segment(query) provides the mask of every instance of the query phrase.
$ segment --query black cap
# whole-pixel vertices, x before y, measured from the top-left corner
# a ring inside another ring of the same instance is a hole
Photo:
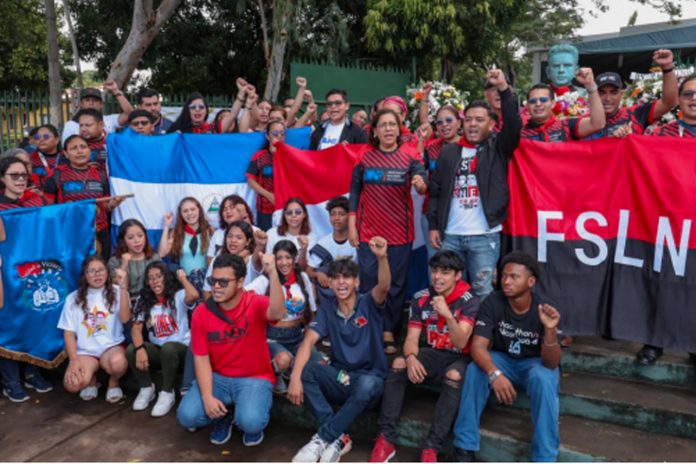
[[[611,85],[619,89],[623,89],[623,82],[619,74],[612,72],[608,72],[600,74],[595,81],[598,87],[598,88],[607,85]]]
[[[85,98],[92,97],[99,98],[97,99],[103,100],[103,99],[101,91],[95,88],[85,88],[81,90],[80,95],[80,100]]]
[[[148,111],[143,109],[135,109],[129,114],[128,119],[128,123],[130,124],[134,119],[139,117],[143,117],[147,118],[150,122],[150,123],[154,123],[155,119],[153,115]]]

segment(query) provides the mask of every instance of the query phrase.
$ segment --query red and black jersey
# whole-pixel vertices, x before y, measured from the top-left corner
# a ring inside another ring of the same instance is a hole
[[[390,245],[400,245],[414,242],[414,232],[413,205],[411,195],[411,178],[417,174],[426,178],[420,155],[416,150],[408,146],[400,146],[396,151],[386,152],[373,148],[366,152],[354,169],[352,177],[349,209],[351,214],[357,214],[357,224],[360,240],[365,243],[375,236],[383,236]]]
[[[0,194],[0,211],[8,210],[18,208],[39,207],[47,204],[46,199],[41,195],[35,192],[28,190],[27,189],[20,198],[15,200]]]
[[[249,163],[246,175],[259,183],[261,187],[272,193],[274,192],[273,171],[273,157],[268,149],[264,149],[255,153]],[[272,214],[275,209],[275,205],[262,196],[257,194],[256,199],[256,208],[258,212],[266,214]]]
[[[100,139],[95,140],[87,141],[88,146],[90,150],[90,161],[98,164],[100,168],[106,169],[107,156],[106,135],[105,131],[104,134]]]
[[[417,147],[418,143],[418,137],[414,134],[406,127],[402,125],[401,130],[401,134],[399,140],[399,145],[407,145]]]
[[[623,106],[619,108],[615,114],[607,118],[605,128],[585,139],[593,139],[613,135],[616,130],[630,123],[634,134],[644,134],[645,128],[655,122],[654,112],[657,101],[656,99],[646,103],[634,105],[630,107]]]
[[[423,329],[422,336],[426,344],[434,349],[466,354],[470,353],[471,337],[464,349],[459,349],[453,345],[449,337],[448,328],[445,318],[439,315],[432,305],[431,291],[426,289],[415,294],[410,309],[408,327]],[[459,322],[464,322],[474,327],[480,304],[479,298],[472,293],[470,285],[460,279],[452,293],[445,299],[455,319]]]
[[[52,155],[45,154],[38,150],[36,150],[30,154],[30,160],[33,174],[35,174],[38,179],[38,186],[42,188],[47,178],[51,176],[53,172],[58,166],[68,164],[68,160],[60,151]]]
[[[521,138],[545,142],[559,142],[575,140],[579,140],[580,138],[577,132],[581,118],[567,118],[560,120],[556,119],[553,114],[545,123],[541,124],[534,123],[531,119],[521,128]]]
[[[651,135],[655,136],[659,136],[683,138],[696,138],[696,125],[692,125],[688,124],[683,121],[672,121],[654,131]]]
[[[76,169],[69,165],[60,166],[45,183],[45,192],[46,196],[54,199],[55,203],[65,203],[78,201],[87,199],[107,197],[109,194],[109,189],[108,180],[104,170],[93,164],[91,164],[84,169]],[[98,204],[96,219],[97,231],[103,230],[108,226],[106,209],[102,204]]]

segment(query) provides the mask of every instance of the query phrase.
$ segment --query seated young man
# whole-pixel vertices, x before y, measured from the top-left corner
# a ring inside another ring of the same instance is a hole
[[[559,369],[561,350],[558,340],[561,332],[559,328],[560,312],[545,298],[532,291],[539,276],[539,268],[535,258],[521,251],[513,251],[502,259],[501,290],[496,290],[482,302],[478,316],[471,347],[471,356],[473,361],[467,369],[458,416],[454,428],[455,462],[472,462],[480,443],[479,420],[492,389],[500,403],[512,404],[516,397],[516,389],[524,389],[530,398],[533,427],[531,461],[556,461],[559,448]]]
[[[354,420],[365,410],[376,405],[382,394],[388,367],[382,347],[383,318],[382,309],[391,284],[391,276],[387,255],[387,241],[381,237],[373,237],[369,243],[370,250],[375,255],[378,265],[378,284],[368,293],[358,296],[359,278],[359,267],[352,259],[344,258],[332,262],[328,271],[330,286],[335,295],[332,305],[320,308],[315,321],[311,323],[296,357],[288,391],[288,399],[294,404],[298,405],[306,401],[319,422],[319,429],[309,442],[293,457],[293,462],[338,462],[340,456],[348,451],[350,440],[342,436]],[[331,337],[331,365],[309,361],[312,347],[320,339],[327,336]],[[343,405],[335,414],[331,404]]]
[[[391,370],[386,380],[380,415],[378,421],[379,435],[370,457],[370,462],[387,462],[396,455],[394,440],[408,382],[415,384],[426,383],[441,385],[442,389],[433,413],[433,419],[430,430],[422,445],[421,462],[436,462],[438,454],[457,414],[461,393],[461,386],[469,360],[470,341],[479,307],[479,298],[472,294],[470,285],[461,279],[465,266],[456,252],[449,250],[437,252],[429,261],[431,276],[431,287],[416,294],[411,305],[407,336],[403,348],[403,355],[394,359]],[[422,333],[427,347],[418,348]]]
[[[233,423],[243,431],[243,442],[245,446],[255,446],[263,441],[263,431],[269,421],[272,402],[272,387],[275,382],[266,335],[266,322],[281,320],[284,310],[284,296],[277,272],[273,255],[263,256],[264,266],[268,268],[271,283],[270,298],[243,290],[246,267],[244,260],[237,255],[223,254],[214,261],[212,274],[208,279],[212,296],[197,307],[193,314],[191,329],[191,347],[194,357],[196,377],[191,389],[181,402],[177,412],[177,419],[182,426],[193,429],[215,423],[210,439],[213,444],[225,444],[231,436]],[[234,413],[228,412],[228,406],[234,406]]]

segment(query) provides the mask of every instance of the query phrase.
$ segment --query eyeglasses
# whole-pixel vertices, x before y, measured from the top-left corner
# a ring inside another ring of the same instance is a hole
[[[281,137],[285,136],[286,132],[283,130],[273,130],[268,133],[274,137]]]
[[[538,102],[542,103],[546,103],[550,101],[550,98],[548,97],[537,97],[533,98],[530,98],[527,102],[533,105],[537,103]]]
[[[344,102],[341,100],[336,100],[332,101],[327,101],[326,104],[327,107],[337,107],[343,104]]]
[[[131,126],[139,127],[143,126],[142,127],[149,125],[147,124],[151,124],[150,121],[146,120],[135,120],[130,123]]]
[[[436,123],[437,126],[440,126],[446,124],[452,124],[455,120],[456,119],[452,117],[448,117],[441,120],[437,120]]]
[[[682,97],[686,99],[691,99],[696,95],[696,91],[692,90],[686,90],[688,91],[684,91],[679,95]]]
[[[105,268],[99,268],[97,269],[88,269],[86,272],[88,275],[95,276],[107,273]]]
[[[33,139],[38,141],[39,140],[44,139],[42,140],[47,140],[53,137],[55,137],[51,134],[34,134],[33,137]]]
[[[188,108],[191,110],[205,110],[206,108],[206,106],[201,104],[201,105],[192,104],[191,106],[190,104]]]
[[[218,285],[222,288],[227,288],[230,282],[237,280],[235,277],[235,279],[219,278],[215,278],[211,276],[206,278],[206,282],[210,285],[211,288],[216,286],[217,285]]]
[[[284,214],[287,216],[300,216],[305,213],[304,212],[302,209],[298,208],[299,209],[290,210],[286,210]]]
[[[389,128],[391,129],[400,127],[399,126],[399,124],[395,122],[385,122],[377,125],[377,128],[380,129],[385,129]]]
[[[22,180],[26,180],[30,177],[28,173],[6,173],[13,181]]]

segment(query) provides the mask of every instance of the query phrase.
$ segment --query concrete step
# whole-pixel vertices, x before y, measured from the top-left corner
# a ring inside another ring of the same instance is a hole
[[[642,344],[630,342],[608,340],[597,337],[575,337],[573,345],[569,348],[564,350],[562,358],[562,368],[566,371],[581,372],[651,382],[659,384],[678,386],[696,389],[696,373],[687,353],[666,350],[664,355],[652,366],[642,366],[636,362],[636,353],[641,349]]]

